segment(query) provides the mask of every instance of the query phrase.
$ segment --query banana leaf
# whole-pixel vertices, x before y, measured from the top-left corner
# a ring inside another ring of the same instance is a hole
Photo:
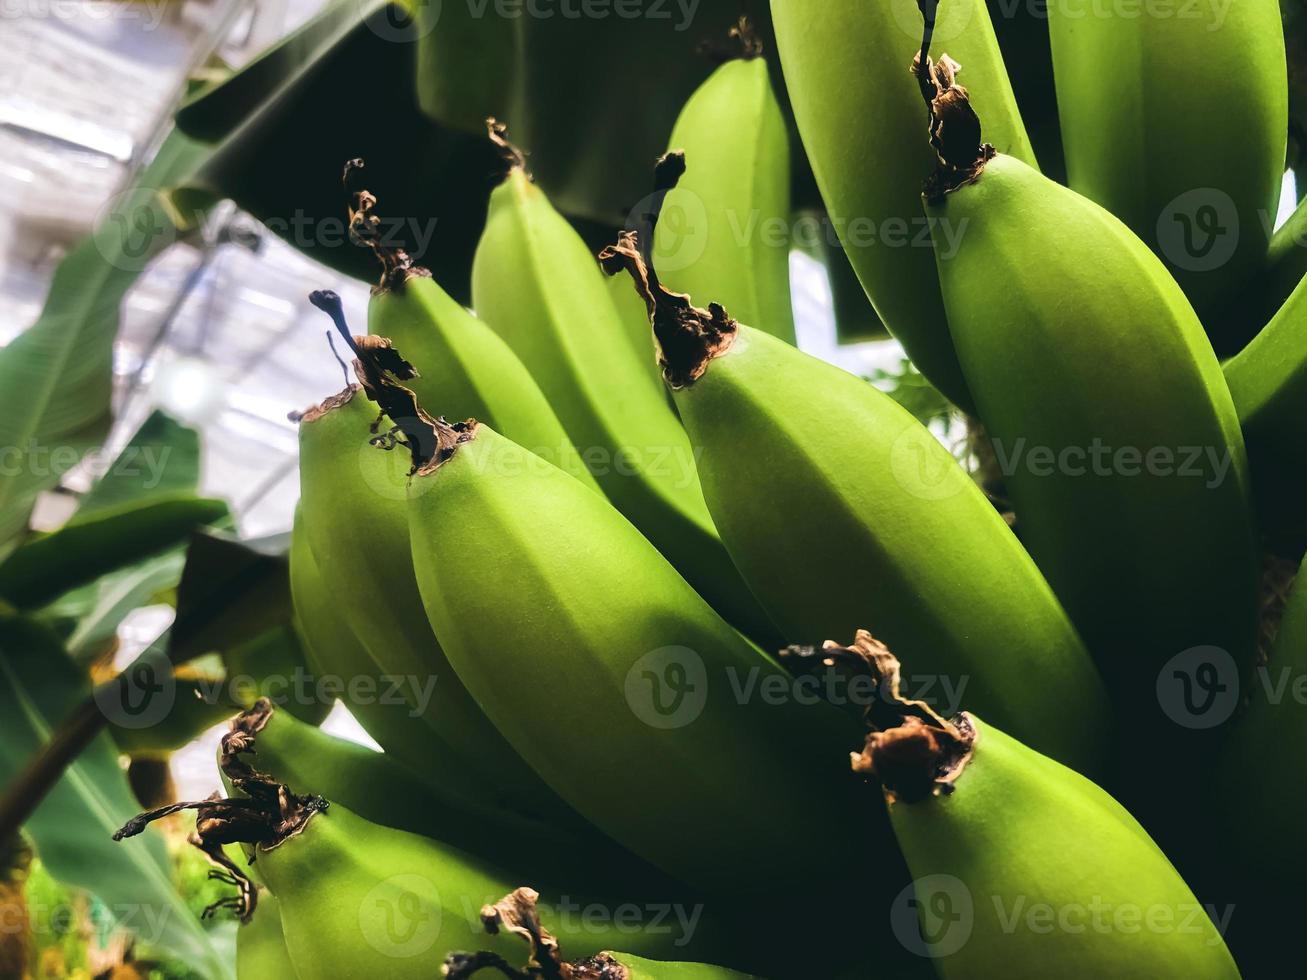
[[[134,185],[111,202],[94,233],[71,251],[58,265],[43,312],[37,322],[0,351],[0,555],[12,549],[24,532],[37,495],[52,486],[107,434],[111,420],[112,352],[123,297],[149,262],[178,237],[177,217],[158,195],[189,173],[205,153],[203,147],[174,132]]]
[[[141,839],[124,844],[113,843],[110,835],[139,810],[108,734],[102,732],[65,772],[25,825],[50,873],[67,884],[92,892],[123,926],[151,946],[166,949],[212,980],[233,980],[234,972],[228,959],[221,955],[177,892],[163,838],[154,828]],[[9,783],[33,754],[48,741],[55,730],[90,694],[86,676],[69,661],[54,635],[27,620],[0,620],[0,737],[6,750],[0,754],[0,785]]]
[[[0,597],[15,608],[29,610],[49,604],[61,594],[159,552],[186,539],[198,527],[221,520],[229,514],[225,502],[184,493],[101,509],[81,519],[76,518],[59,530],[26,543],[0,564]]]

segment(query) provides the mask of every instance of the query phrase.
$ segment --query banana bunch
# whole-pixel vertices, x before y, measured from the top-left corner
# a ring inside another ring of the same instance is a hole
[[[1076,21],[1072,0],[1051,0],[1051,49],[1070,188],[1039,171],[983,0],[771,1],[783,87],[743,22],[731,57],[710,72],[668,68],[686,100],[673,128],[650,112],[664,156],[614,246],[611,213],[571,222],[555,205],[651,161],[610,161],[574,146],[575,169],[533,157],[561,196],[552,204],[493,117],[488,140],[503,160],[472,267],[472,309],[388,236],[356,160],[346,167],[350,238],[379,262],[364,335],[351,332],[338,296],[313,294],[351,353],[354,381],[300,417],[301,496],[289,556],[296,629],[313,672],[364,682],[341,697],[385,752],[350,746],[261,701],[234,722],[219,759],[230,797],[160,808],[123,827],[122,838],[179,809],[197,810],[197,839],[239,894],[226,902],[243,920],[242,975],[596,977],[630,980],[914,977],[1235,978],[1257,941],[1281,951],[1301,862],[1261,847],[1264,836],[1293,840],[1302,712],[1265,693],[1303,669],[1306,592],[1294,589],[1273,647],[1266,641],[1285,582],[1259,592],[1267,548],[1302,556],[1307,402],[1302,284],[1258,337],[1222,368],[1216,297],[1278,273],[1257,212],[1273,208],[1283,59],[1271,0],[1237,0],[1214,21],[1106,16]],[[877,314],[933,383],[969,413],[967,466],[897,396],[796,348],[788,272],[792,212],[805,197],[785,114],[791,108],[834,229]],[[598,30],[496,22],[423,8],[425,105],[460,124],[540,95],[520,88]],[[596,78],[579,52],[564,74],[588,80],[587,102],[622,107],[621,131],[634,130],[656,71],[633,49],[627,72]],[[1217,267],[1187,269],[1167,236],[1212,232],[1200,186],[1240,240]],[[575,913],[581,907],[697,908],[671,931]],[[1037,143],[1059,158],[1062,137],[1045,111]],[[1045,107],[1052,91],[1030,71],[1020,91]],[[521,128],[536,151],[549,146],[539,115]],[[398,678],[396,700],[363,696]],[[1262,925],[1233,926],[1229,902]],[[249,880],[251,858],[275,906]]]
[[[1243,283],[1265,259],[1285,166],[1288,122],[1285,50],[1279,0],[1256,0],[1178,5],[1169,16],[1147,16],[1110,4],[1089,14],[1081,0],[1048,0],[1048,14],[1058,106],[1070,187],[1113,213],[1158,254],[1201,314]],[[1212,340],[1222,355],[1234,354],[1249,337],[1215,332]]]

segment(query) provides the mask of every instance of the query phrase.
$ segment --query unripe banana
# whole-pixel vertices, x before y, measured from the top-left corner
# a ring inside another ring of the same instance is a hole
[[[351,194],[350,228],[353,241],[371,247],[382,267],[381,283],[373,288],[367,324],[372,335],[389,339],[420,372],[404,383],[426,404],[440,404],[455,416],[480,418],[599,491],[599,487],[573,447],[563,427],[534,379],[504,340],[449,295],[423,267],[416,265],[406,252],[390,244],[381,233],[374,194],[360,189]],[[345,184],[350,188],[359,183],[363,162],[354,159],[346,165]]]
[[[256,734],[258,768],[283,784],[312,786],[328,799],[343,805],[370,822],[440,840],[477,857],[510,866],[530,880],[567,881],[593,895],[615,879],[650,894],[672,894],[677,888],[638,860],[598,835],[581,836],[503,811],[490,809],[461,793],[457,779],[449,780],[440,758],[430,759],[422,769],[414,769],[389,756],[328,734],[264,702],[245,714]]]
[[[448,751],[456,768],[482,775],[502,796],[491,802],[546,809],[551,818],[570,816],[490,723],[449,664],[424,615],[411,561],[405,502],[409,454],[381,451],[369,442],[377,411],[356,387],[351,387],[302,416],[300,424],[300,462],[303,524],[315,562],[340,611],[382,675],[400,680],[402,693],[437,737],[429,751]]]
[[[1272,538],[1307,546],[1307,519],[1302,502],[1307,498],[1307,279],[1300,283],[1274,318],[1242,352],[1225,364],[1224,371],[1239,417],[1249,455],[1254,493],[1263,530]]]
[[[678,187],[669,193],[662,207],[663,218],[654,241],[655,257],[674,289],[704,296],[709,290],[741,319],[793,345],[795,336],[789,277],[790,151],[788,131],[757,41],[742,39],[747,54],[720,66],[686,103],[672,132],[668,149],[684,153],[688,168]]]
[[[957,166],[941,169],[926,205],[930,216],[968,224],[968,233],[952,257],[939,253],[940,275],[953,336],[1013,501],[1023,541],[1049,580],[1121,702],[1130,705],[1132,724],[1165,723],[1156,693],[1160,670],[1170,659],[1196,646],[1219,646],[1242,668],[1251,665],[1257,618],[1258,546],[1250,511],[1247,461],[1233,402],[1196,314],[1158,259],[1113,215],[1013,158],[976,144],[978,130],[967,128],[973,139],[964,151],[952,139]],[[943,144],[966,123],[967,93],[936,68]]]
[[[509,934],[487,940],[478,921],[481,907],[516,887],[507,873],[454,848],[431,839],[367,822],[337,803],[311,817],[298,834],[271,848],[258,847],[257,864],[279,901],[287,946],[299,980],[370,980],[380,974],[395,980],[431,980],[448,953],[488,946],[511,963],[521,964],[525,957],[520,942]],[[648,954],[670,958],[695,947],[689,937],[652,931],[635,933],[544,908],[548,927],[585,956],[619,943]],[[596,904],[565,893],[553,892],[561,900],[585,908]]]
[[[1170,17],[1105,5],[1089,11],[1081,0],[1049,0],[1048,13],[1060,119],[1071,187],[1112,212],[1161,257],[1200,313],[1240,285],[1265,257],[1285,166],[1288,117],[1285,46],[1278,0],[1232,0],[1228,3],[1191,3],[1172,9]],[[1233,354],[1249,337],[1213,336],[1219,353]]]
[[[936,163],[926,142],[920,91],[906,65],[921,43],[921,22],[915,0],[821,0],[772,0],[771,7],[787,88],[804,145],[822,194],[851,262],[879,315],[924,375],[959,406],[969,410],[973,407],[950,337],[919,197],[921,184]],[[984,0],[948,0],[940,6],[935,32],[962,64],[964,79],[976,89],[992,142],[1005,152],[1034,163],[1033,154],[1012,93]],[[948,226],[952,241],[965,234],[965,228]]]
[[[866,840],[867,802],[842,779],[837,760],[825,754],[848,735],[850,719],[825,704],[799,703],[778,666],[719,617],[629,523],[598,497],[547,464],[522,465],[527,453],[482,424],[438,425],[440,453],[411,484],[410,517],[414,561],[427,614],[464,682],[509,741],[568,802],[613,838],[682,881],[711,890],[848,880],[860,873],[839,842],[846,832]]]
[[[504,183],[493,191],[486,229],[477,251],[472,272],[475,311],[508,342],[533,374],[609,499],[732,624],[768,645],[780,642],[772,623],[739,578],[712,524],[696,476],[693,448],[647,366],[622,337],[623,329],[603,274],[583,241],[532,182],[520,165],[513,165]]]
[[[649,308],[665,374],[691,441],[700,449],[699,472],[710,511],[740,572],[787,636],[808,637],[848,636],[863,622],[875,623],[879,636],[912,655],[914,668],[946,681],[930,690],[933,698],[950,682],[963,684],[967,698],[1040,748],[1084,772],[1097,768],[1110,727],[1107,697],[1091,659],[1046,581],[993,505],[934,435],[888,396],[861,379],[731,319],[720,306],[698,310],[688,296],[665,289],[629,236],[600,255],[612,272],[626,267]]]
[[[898,928],[901,938],[920,945],[946,980],[999,976],[1038,978],[1054,976],[1088,980],[1111,976],[1152,980],[1159,977],[1239,978],[1235,963],[1201,904],[1164,855],[1130,814],[1097,785],[965,712],[950,721],[900,694],[900,665],[886,647],[861,632],[850,649],[827,644],[822,656],[867,665],[886,695],[872,711],[865,748],[853,756],[854,769],[880,781],[895,834],[914,876],[920,930]]]
[[[257,909],[250,922],[236,931],[236,980],[299,980],[287,950],[281,923],[280,910],[275,898],[266,892],[260,896]]]
[[[534,977],[566,977],[570,980],[714,980],[750,980],[745,975],[726,968],[697,963],[653,961],[629,954],[606,951],[581,961],[567,962],[559,942],[540,921],[537,892],[529,888],[520,888],[498,902],[482,909],[482,920],[488,933],[494,936],[506,931],[524,940],[530,950],[526,970],[516,971],[497,954],[489,951],[452,954],[442,967],[442,974],[450,980],[467,980],[484,970],[493,969],[511,979],[530,980]]]

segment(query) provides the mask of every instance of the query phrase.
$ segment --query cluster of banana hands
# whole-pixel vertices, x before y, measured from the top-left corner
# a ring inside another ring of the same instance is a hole
[[[382,263],[365,336],[352,334],[334,294],[314,293],[352,351],[357,382],[300,417],[302,495],[290,554],[295,613],[316,673],[354,679],[436,679],[429,697],[397,706],[359,696],[348,706],[386,754],[343,743],[262,700],[233,722],[220,759],[232,796],[144,813],[121,837],[176,809],[197,809],[197,838],[237,890],[241,979],[470,976],[601,978],[856,977],[1239,977],[1227,937],[1300,908],[1301,705],[1248,688],[1255,667],[1307,668],[1307,594],[1292,593],[1274,644],[1260,643],[1263,529],[1298,534],[1307,460],[1292,436],[1307,409],[1304,291],[1224,371],[1187,294],[1149,247],[1111,212],[1039,174],[1008,130],[1014,108],[992,100],[996,151],[951,58],[930,59],[929,41],[902,79],[930,109],[902,112],[902,130],[934,152],[924,214],[968,229],[954,252],[920,275],[920,254],[884,252],[862,279],[928,374],[1007,446],[1185,451],[1227,463],[1198,480],[1161,467],[1015,467],[1003,476],[1020,532],[926,427],[874,386],[794,348],[784,250],[726,234],[729,215],[781,212],[789,174],[749,166],[785,135],[763,63],[746,59],[723,64],[687,105],[657,170],[645,225],[595,255],[528,177],[524,159],[491,121],[507,163],[473,267],[474,317],[383,236],[358,160],[346,166],[353,238]],[[888,200],[921,190],[892,163],[849,170],[856,129],[840,117],[841,46],[791,1],[773,9],[796,115],[827,199],[894,214]],[[678,203],[708,222],[693,261],[659,277],[669,231],[658,224]],[[961,36],[981,103],[994,38],[977,28]],[[1246,701],[1209,725],[1201,708]],[[1243,429],[1275,463],[1249,460]],[[869,72],[883,38],[863,37]],[[1283,945],[1293,929],[1264,928]]]

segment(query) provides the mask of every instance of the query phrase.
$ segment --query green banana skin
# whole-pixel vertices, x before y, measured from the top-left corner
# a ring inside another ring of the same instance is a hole
[[[1307,521],[1302,504],[1307,495],[1307,279],[1300,283],[1274,318],[1241,353],[1224,364],[1224,373],[1238,413],[1250,459],[1254,492],[1263,533],[1286,550],[1307,547]]]
[[[454,417],[474,417],[496,427],[521,445],[532,449],[598,492],[600,488],[583,463],[541,390],[514,352],[497,334],[449,296],[429,275],[416,274],[389,283],[381,292],[374,292],[369,307],[369,330],[374,335],[389,338],[422,373],[407,384],[423,404],[441,404]]]
[[[1109,8],[1091,13],[1077,0],[1049,0],[1048,15],[1060,120],[1071,188],[1113,212],[1162,258],[1201,314],[1242,284],[1264,260],[1285,167],[1288,121],[1288,99],[1284,37],[1278,0],[1238,0],[1222,5],[1200,4],[1170,17],[1131,14]],[[1249,337],[1215,333],[1212,339],[1220,354],[1233,354]],[[1230,258],[1206,269],[1201,262],[1215,247],[1223,249],[1234,245]],[[1206,232],[1196,224],[1201,216],[1215,214],[1228,233]],[[1230,147],[1230,152],[1212,153],[1212,146]]]
[[[994,727],[968,716],[976,731],[974,750],[951,793],[934,795],[918,802],[887,802],[892,826],[917,882],[917,900],[923,916],[923,934],[937,939],[935,966],[945,980],[1003,975],[1016,978],[1058,976],[1088,980],[1109,976],[1153,980],[1158,977],[1237,978],[1240,974],[1225,944],[1195,896],[1157,846],[1121,806],[1092,782],[1044,758]],[[954,934],[954,924],[929,921],[941,898],[952,900],[954,914],[961,896],[970,901],[969,937]],[[1150,929],[1151,915],[1162,925]],[[954,937],[966,939],[954,950]]]
[[[459,793],[457,784],[433,777],[431,770],[417,771],[389,756],[332,736],[280,710],[272,710],[257,737],[257,762],[260,769],[284,784],[310,786],[369,822],[433,838],[484,859],[504,863],[531,880],[555,881],[566,880],[594,895],[614,879],[649,894],[673,894],[678,887],[619,848],[593,834],[585,838],[504,811],[491,809]]]
[[[886,395],[865,381],[739,323],[728,347],[710,359],[698,379],[673,389],[681,417],[693,443],[702,448],[698,469],[710,510],[738,568],[787,636],[809,643],[852,634],[861,624],[874,623],[877,636],[909,658],[916,670],[966,681],[965,696],[1042,750],[1086,773],[1100,769],[1111,714],[1105,690],[1087,651],[1043,576],[984,493],[929,431]]]
[[[1194,646],[1220,646],[1244,669],[1252,664],[1257,618],[1258,543],[1251,515],[1247,461],[1233,401],[1196,315],[1160,262],[1122,223],[1102,208],[1045,178],[1018,160],[999,154],[972,180],[926,206],[929,214],[969,222],[969,233],[953,258],[939,260],[941,282],[959,355],[989,432],[1008,460],[1005,476],[1023,541],[1054,588],[1132,721],[1177,735],[1180,729],[1163,718],[1155,692],[1159,672],[1170,658]],[[1015,455],[1024,448],[1053,454],[1049,465]],[[1154,456],[1153,473],[1144,469],[1143,456],[1157,449],[1171,452],[1171,463]],[[1201,452],[1190,476],[1181,468],[1189,448]],[[1107,446],[1106,464],[1099,465],[1087,455],[1094,446]],[[1133,449],[1138,458],[1116,456],[1121,449]]]
[[[335,802],[326,810],[313,815],[300,833],[269,849],[259,845],[255,864],[280,902],[286,943],[299,980],[368,980],[380,974],[396,980],[430,980],[448,953],[488,947],[519,966],[525,960],[523,945],[512,935],[485,936],[478,915],[483,905],[514,889],[517,883],[506,873],[455,848],[427,838],[368,822]],[[599,925],[576,914],[560,916],[546,904],[541,915],[552,932],[583,956],[617,944],[660,958],[683,957],[698,947],[694,929],[689,937],[646,930],[632,935],[627,928]],[[556,897],[576,902],[578,897],[554,892]],[[580,901],[582,909],[597,903]]]
[[[629,980],[750,980],[750,976],[730,969],[706,964],[682,962],[667,962],[655,961],[625,953],[610,953],[608,954],[627,970]]]
[[[223,657],[228,678],[249,681],[248,690],[239,693],[242,702],[248,704],[257,698],[265,681],[289,685],[294,683],[297,672],[307,674],[307,661],[295,626],[288,623],[263,634],[226,652]],[[305,704],[293,696],[285,700],[286,709],[311,725],[321,724],[332,706],[319,698]]]
[[[379,674],[409,679],[409,699],[415,682],[428,685],[429,699],[421,716],[437,737],[434,747],[449,754],[458,770],[484,774],[498,795],[492,803],[575,821],[503,739],[464,687],[428,626],[411,563],[406,511],[408,453],[384,452],[369,444],[371,427],[377,416],[374,407],[358,389],[352,387],[304,416],[300,424],[300,461],[303,525],[317,567],[354,635],[361,640]]]
[[[851,821],[865,830],[867,803],[859,787],[848,787],[839,759],[853,720],[824,704],[799,705],[793,697],[768,705],[758,695],[738,697],[732,685],[785,677],[779,667],[720,618],[624,518],[550,465],[520,466],[523,451],[486,426],[476,426],[449,459],[414,479],[409,511],[415,566],[428,616],[464,681],[507,738],[565,800],[613,838],[678,879],[711,892],[734,891],[756,884],[837,882],[858,874],[835,840]],[[654,704],[655,681],[671,679],[663,655],[704,691],[692,702],[676,699],[689,723]],[[635,799],[658,801],[657,806],[633,805]]]
[[[823,198],[840,231],[847,255],[881,318],[924,376],[965,411],[974,407],[952,346],[931,249],[912,246],[923,220],[918,191],[937,163],[928,143],[919,87],[908,67],[921,42],[921,17],[914,0],[822,0],[772,0],[771,9],[785,80],[802,140]],[[974,90],[978,111],[986,123],[986,136],[999,150],[1036,163],[1009,83],[984,0],[951,0],[940,5],[935,36],[962,66],[961,83]],[[907,245],[894,246],[880,240],[890,221],[906,227]],[[862,232],[851,235],[856,223],[872,222],[878,233],[870,245]]]
[[[236,980],[299,980],[287,950],[282,929],[280,909],[275,898],[265,890],[260,896],[253,918],[236,931]]]
[[[669,150],[684,152],[688,170],[663,204],[663,218],[653,252],[673,288],[694,295],[712,295],[741,319],[793,345],[795,336],[789,277],[790,151],[787,127],[770,81],[766,61],[757,57],[731,60],[717,69],[686,103],[671,134]],[[684,223],[674,223],[679,212]]]
[[[535,377],[609,499],[735,627],[768,646],[779,646],[783,638],[738,576],[712,524],[695,471],[694,450],[651,373],[629,344],[619,339],[624,331],[603,275],[586,245],[520,168],[515,166],[492,194],[486,230],[477,251],[472,275],[475,311],[508,342]]]

